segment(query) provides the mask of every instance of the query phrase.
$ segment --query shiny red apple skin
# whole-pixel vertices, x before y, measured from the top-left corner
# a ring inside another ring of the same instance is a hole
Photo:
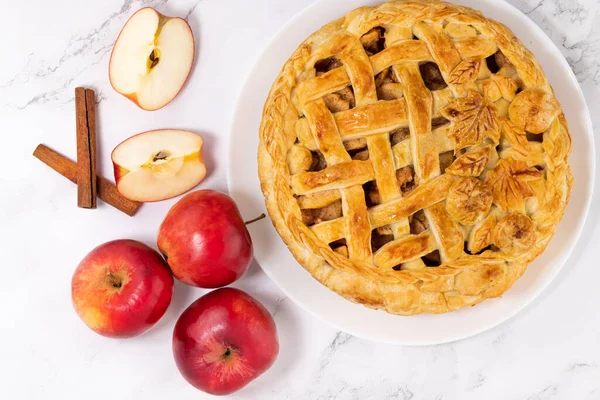
[[[170,303],[173,295],[174,279],[166,263],[158,252],[142,243],[132,240],[116,240],[101,245],[94,249],[81,261],[72,278],[72,302],[77,313],[86,325],[100,335],[112,338],[128,338],[137,336],[148,330],[162,318]]]
[[[241,389],[272,366],[276,359],[279,351],[279,342],[275,323],[271,315],[261,303],[243,291],[233,288],[222,288],[209,293],[198,299],[185,310],[176,323],[173,335],[173,352],[178,369],[186,380],[197,389],[215,395],[226,395]]]
[[[235,203],[229,196],[215,190],[199,190],[186,195],[170,209],[159,230],[158,239],[158,247],[165,256],[175,277],[186,284],[203,288],[216,288],[228,285],[239,279],[247,270],[253,258],[252,240]]]

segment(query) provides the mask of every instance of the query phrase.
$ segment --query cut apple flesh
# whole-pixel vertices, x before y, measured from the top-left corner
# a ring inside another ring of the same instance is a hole
[[[203,139],[198,135],[189,131],[177,130],[157,130],[139,134],[127,139],[116,147],[112,154],[112,158],[117,186],[120,193],[131,200],[146,202],[159,201],[177,196],[191,189],[203,180],[206,174],[206,170],[202,157]]]
[[[109,71],[110,82],[114,89],[136,103],[141,108],[147,110],[156,110],[169,103],[178,93],[186,81],[193,63],[194,53],[194,40],[192,32],[186,21],[180,18],[170,18],[162,15],[152,8],[143,8],[132,15],[125,25],[116,41],[110,60]]]

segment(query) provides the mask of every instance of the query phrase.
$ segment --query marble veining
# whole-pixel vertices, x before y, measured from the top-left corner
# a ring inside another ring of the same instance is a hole
[[[18,142],[16,147],[4,145],[3,160],[8,169],[0,179],[11,195],[0,196],[0,233],[4,247],[2,306],[0,353],[1,399],[210,399],[187,385],[174,367],[170,347],[172,325],[181,311],[204,291],[177,285],[172,307],[154,330],[136,340],[105,340],[90,333],[77,319],[70,306],[69,279],[79,260],[93,247],[112,238],[129,237],[154,244],[156,228],[173,201],[144,207],[133,221],[102,205],[96,213],[75,209],[75,187],[47,169],[29,155],[40,141],[74,158],[73,89],[81,84],[96,89],[100,127],[99,170],[106,176],[111,176],[110,150],[125,137],[144,130],[170,126],[195,130],[205,136],[211,172],[203,186],[226,190],[226,142],[232,110],[246,75],[261,48],[290,18],[314,0],[111,0],[91,2],[26,0],[10,2],[2,24],[5,40],[0,77],[0,124],[6,143]],[[589,225],[584,234],[589,244],[568,271],[562,272],[550,288],[521,314],[493,330],[456,343],[419,348],[393,346],[366,341],[344,333],[302,311],[255,266],[237,286],[255,295],[275,316],[281,339],[281,355],[273,368],[232,399],[399,399],[403,400],[494,399],[537,400],[560,399],[600,400],[600,324],[597,258],[593,249],[600,239],[598,228]],[[172,105],[157,113],[143,113],[114,92],[108,82],[107,70],[109,55],[119,30],[134,10],[149,5],[168,15],[181,15],[190,22],[196,37],[197,62],[188,85]],[[572,68],[586,96],[596,130],[600,129],[600,2],[596,0],[509,0],[544,30],[560,50]],[[594,205],[589,218],[596,221],[599,206]]]
[[[598,67],[598,61],[600,57],[600,26],[598,22],[598,14],[600,10],[600,3],[596,1],[569,0],[565,1],[559,0],[513,0],[509,2],[518,7],[543,29],[555,42],[569,63],[581,83],[589,79],[596,85],[600,84],[600,71]]]

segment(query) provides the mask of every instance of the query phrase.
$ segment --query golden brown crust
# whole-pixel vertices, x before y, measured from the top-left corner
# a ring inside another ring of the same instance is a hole
[[[320,282],[352,301],[397,314],[442,313],[478,303],[487,298],[500,296],[523,274],[528,264],[544,250],[564,212],[573,181],[567,161],[572,146],[567,123],[539,64],[532,55],[506,27],[468,8],[442,2],[416,0],[388,2],[376,7],[362,7],[314,32],[291,56],[275,82],[267,100],[260,129],[259,174],[268,212],[277,230],[297,260]],[[413,215],[423,209],[425,216],[417,233],[413,233]],[[455,161],[442,163],[440,154],[455,150]],[[498,71],[488,69],[487,57],[494,58]],[[527,132],[541,136],[542,142],[529,140]],[[373,248],[372,235],[378,235],[377,246]],[[448,123],[439,125],[440,117],[446,117]],[[314,164],[315,151],[322,160]],[[437,259],[441,265],[430,267]]]

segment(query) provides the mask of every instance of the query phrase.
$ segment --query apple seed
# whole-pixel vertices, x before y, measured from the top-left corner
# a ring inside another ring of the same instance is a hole
[[[154,162],[166,160],[171,154],[167,151],[160,151],[154,156],[153,161]]]
[[[157,53],[158,53],[157,48],[153,49],[149,56],[149,67],[147,68],[151,69],[153,68],[159,63],[160,59],[160,58]]]

